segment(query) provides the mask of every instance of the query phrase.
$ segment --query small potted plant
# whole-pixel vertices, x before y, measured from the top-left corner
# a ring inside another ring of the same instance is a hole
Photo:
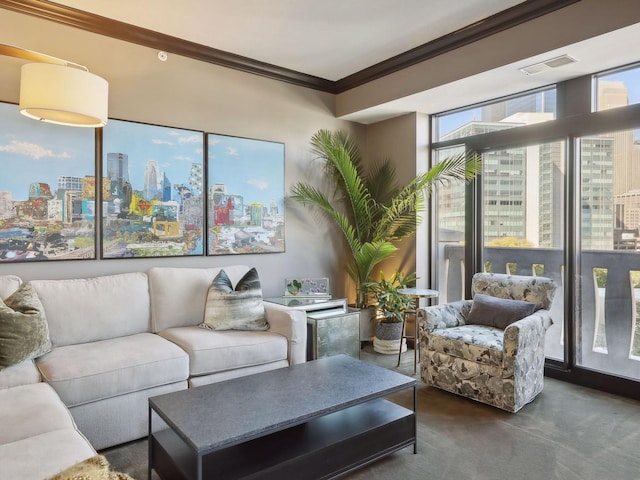
[[[408,288],[414,284],[416,279],[415,273],[405,275],[397,270],[390,278],[386,278],[382,271],[378,282],[369,282],[368,287],[372,297],[376,303],[378,321],[376,327],[373,345],[376,352],[387,354],[397,354],[400,348],[400,340],[402,336],[403,320],[405,312],[414,308],[414,300],[409,296],[398,292],[404,288]]]

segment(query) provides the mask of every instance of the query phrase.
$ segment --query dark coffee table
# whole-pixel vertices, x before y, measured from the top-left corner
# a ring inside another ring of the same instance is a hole
[[[411,445],[416,454],[416,379],[343,355],[339,355],[289,367],[149,398],[149,479],[153,468],[163,480],[216,478],[221,479],[320,479],[337,478],[379,458]],[[390,394],[413,387],[413,411],[382,398]],[[152,422],[156,413],[169,427],[154,432]]]

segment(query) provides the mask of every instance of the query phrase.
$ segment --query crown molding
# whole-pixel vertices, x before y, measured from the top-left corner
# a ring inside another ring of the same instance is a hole
[[[233,69],[304,87],[335,94],[343,92],[445,53],[573,4],[581,0],[527,0],[515,6],[468,26],[355,73],[337,81],[333,81],[306,74],[224,51],[147,29],[54,3],[47,0],[0,0],[0,8],[37,17],[94,33]]]
[[[524,2],[439,38],[393,57],[341,79],[336,82],[335,92],[340,93],[419,63],[464,46],[550,13],[580,1],[581,0],[526,0]]]

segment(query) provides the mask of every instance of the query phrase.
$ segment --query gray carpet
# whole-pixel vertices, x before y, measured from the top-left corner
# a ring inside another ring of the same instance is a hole
[[[352,480],[402,479],[407,480],[592,480],[640,480],[640,402],[622,398],[547,378],[544,390],[535,401],[514,415],[418,383],[418,454],[414,455],[411,446],[344,477]],[[116,470],[124,471],[138,480],[147,479],[147,441],[142,440],[102,451]],[[401,366],[396,368],[397,356],[376,354],[367,346],[362,352],[361,359],[413,376],[413,350],[404,353]],[[397,403],[410,407],[413,393],[408,390],[390,398]]]

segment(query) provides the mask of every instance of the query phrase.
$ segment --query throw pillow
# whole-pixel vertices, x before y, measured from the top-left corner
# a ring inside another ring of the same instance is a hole
[[[265,314],[260,283],[256,269],[252,268],[242,278],[234,288],[227,274],[222,269],[214,279],[208,292],[203,323],[199,324],[201,327],[213,330],[254,330],[261,331],[268,330],[269,326],[265,318]]]
[[[50,351],[52,346],[43,307],[31,283],[26,283],[4,301],[0,300],[0,370],[29,359],[34,359]]]
[[[49,478],[49,480],[134,480],[132,477],[124,473],[114,472],[110,470],[110,466],[106,458],[101,455],[97,455],[78,463],[61,472],[54,476]]]
[[[534,313],[536,307],[535,303],[517,300],[505,299],[477,293],[474,297],[471,310],[468,316],[468,323],[473,324],[489,326],[504,329],[510,324]]]

